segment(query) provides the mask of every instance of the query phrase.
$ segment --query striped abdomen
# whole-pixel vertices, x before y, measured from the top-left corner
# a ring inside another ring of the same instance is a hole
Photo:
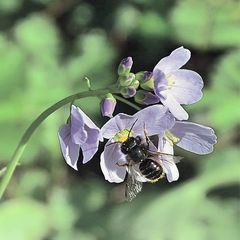
[[[145,178],[151,182],[156,182],[164,176],[164,173],[162,168],[161,165],[154,161],[150,159],[145,159],[142,161],[141,162],[139,166],[139,169],[141,173]]]

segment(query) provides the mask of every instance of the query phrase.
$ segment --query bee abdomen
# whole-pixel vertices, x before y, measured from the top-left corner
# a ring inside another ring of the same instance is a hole
[[[163,170],[161,166],[161,165],[158,164],[150,159],[145,159],[140,163],[139,168],[139,169],[142,175],[151,182],[155,182],[157,181],[164,176]]]

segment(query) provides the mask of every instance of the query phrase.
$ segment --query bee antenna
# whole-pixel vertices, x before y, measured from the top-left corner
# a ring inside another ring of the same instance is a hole
[[[134,126],[138,120],[137,118],[132,125],[130,129],[128,135],[128,139],[129,137],[131,132]]]
[[[113,142],[106,145],[106,147],[107,147],[114,144],[121,143],[123,142],[118,141],[117,142]]]

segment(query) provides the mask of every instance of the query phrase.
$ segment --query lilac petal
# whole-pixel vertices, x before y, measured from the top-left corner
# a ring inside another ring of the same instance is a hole
[[[149,136],[161,134],[166,130],[170,128],[175,124],[175,120],[172,114],[168,112],[168,108],[167,108],[162,105],[158,104],[156,105],[150,106],[134,114],[134,117],[142,121],[143,122],[143,126],[147,131],[147,135]]]
[[[87,129],[88,135],[87,141],[81,145],[81,147],[83,155],[83,164],[87,163],[88,161],[92,159],[93,155],[94,156],[98,149],[99,141],[99,131],[101,130],[95,129]]]
[[[156,95],[160,98],[164,98],[165,100],[165,96],[161,94],[163,93],[161,92],[165,92],[165,90],[169,89],[167,88],[168,84],[165,74],[161,71],[157,69],[153,72],[154,84],[154,91]]]
[[[109,140],[106,144],[104,150],[104,151],[101,155],[101,159],[100,163],[101,169],[103,173],[106,180],[110,182],[119,183],[124,181],[126,174],[126,167],[124,166],[118,166],[117,163],[119,164],[123,164],[127,163],[125,156],[121,153],[119,144],[114,144],[108,145],[114,141]]]
[[[70,126],[68,125],[64,125],[60,127],[58,134],[61,150],[65,160],[66,160],[67,164],[76,170],[78,170],[77,167],[77,163],[79,155],[80,145],[78,145],[72,142]]]
[[[71,131],[72,141],[77,144],[81,144],[85,142],[87,138],[87,133],[84,128],[84,122],[83,115],[86,115],[80,110],[81,109],[77,107],[73,105],[72,104],[71,113]]]
[[[116,134],[117,133],[125,129],[130,129],[135,121],[136,121],[136,117],[121,113],[119,114],[118,114],[105,123],[101,129],[101,132],[103,137],[108,139],[113,138]],[[138,132],[141,128],[142,131],[142,125],[140,126],[138,126],[142,123],[139,121],[137,121],[134,126],[134,132]]]
[[[162,158],[163,169],[166,174],[167,178],[168,181],[170,182],[178,180],[179,176],[179,172],[177,167],[175,163],[173,158],[169,157],[163,155]],[[173,155],[173,147],[172,143],[167,140],[167,139],[163,137],[164,138],[159,138],[159,142],[158,144],[160,152]]]
[[[147,92],[143,100],[142,104],[147,105],[149,105],[159,103],[159,97],[154,94],[150,92]]]
[[[170,90],[175,99],[181,104],[190,104],[194,103],[198,101],[202,98],[202,93],[201,89],[203,88],[203,81],[200,75],[195,72],[190,70],[181,69],[172,73],[170,77],[170,78],[176,83],[172,85],[171,90]]]
[[[180,48],[175,49],[170,55],[160,60],[153,70],[154,72],[157,68],[158,69],[162,71],[166,74],[168,74],[172,72],[173,71],[177,70],[187,63],[190,58],[191,54],[191,52],[183,47],[178,47]]]
[[[173,128],[170,131],[173,135],[181,139],[180,140],[180,141],[176,143],[176,145],[186,150],[199,154],[207,154],[212,152],[213,150],[213,145],[215,144],[217,139],[213,129],[202,125],[190,122],[181,122],[177,121]]]
[[[188,114],[183,108],[170,93],[168,95],[167,93],[167,98],[165,99],[160,98],[161,101],[163,105],[169,108],[169,110],[174,116],[176,118],[179,120],[187,120],[188,118]]]

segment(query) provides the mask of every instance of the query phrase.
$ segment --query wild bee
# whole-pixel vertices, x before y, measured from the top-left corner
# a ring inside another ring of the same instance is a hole
[[[162,165],[162,161],[167,161],[171,164],[177,163],[181,158],[181,157],[170,155],[172,154],[166,154],[151,150],[150,147],[151,142],[147,135],[146,131],[144,128],[145,137],[145,141],[139,136],[133,137],[129,137],[133,127],[136,121],[135,121],[129,131],[127,139],[121,143],[121,152],[126,155],[127,160],[127,164],[118,166],[126,166],[128,174],[126,183],[125,194],[127,201],[131,201],[141,191],[142,187],[142,182],[144,181],[148,182],[153,183],[157,182],[165,176]]]

